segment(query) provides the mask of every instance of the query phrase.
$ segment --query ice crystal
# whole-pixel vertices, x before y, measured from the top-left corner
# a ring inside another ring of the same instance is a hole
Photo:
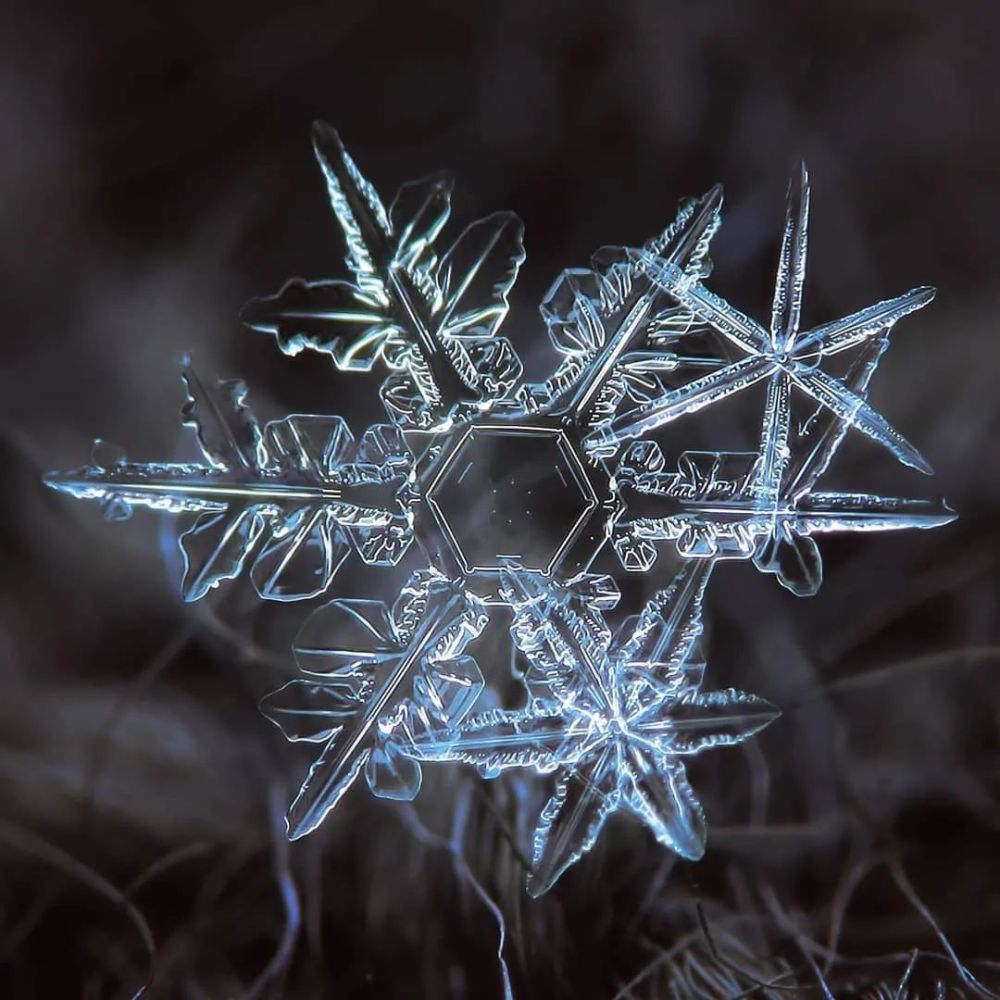
[[[704,814],[686,779],[684,759],[712,746],[740,743],[772,721],[778,711],[758,697],[733,690],[699,693],[705,664],[696,652],[702,597],[713,563],[691,560],[681,569],[671,586],[657,593],[639,615],[627,619],[613,637],[602,616],[591,608],[577,612],[560,588],[546,587],[535,577],[514,572],[505,574],[505,591],[514,613],[513,635],[529,662],[529,682],[549,692],[532,698],[525,708],[513,711],[494,710],[472,718],[457,728],[426,729],[410,738],[405,751],[421,760],[454,760],[474,764],[489,778],[512,766],[557,772],[556,791],[543,809],[535,834],[534,866],[527,885],[534,896],[545,892],[565,870],[594,844],[608,815],[623,807],[646,823],[660,842],[688,859],[702,857],[706,834]]]
[[[424,560],[392,605],[354,597],[333,600],[306,618],[293,648],[300,676],[263,700],[262,710],[290,740],[317,743],[321,750],[288,814],[293,839],[314,830],[362,773],[375,795],[411,799],[421,787],[421,761],[466,761],[492,777],[512,766],[556,773],[556,791],[539,818],[530,890],[542,893],[593,844],[607,816],[619,808],[637,815],[663,844],[692,859],[704,851],[705,819],[685,776],[684,758],[712,746],[739,742],[770,723],[777,711],[758,697],[733,691],[700,692],[705,663],[699,647],[704,589],[719,559],[747,558],[798,594],[814,594],[822,579],[817,533],[936,526],[955,516],[943,502],[816,489],[851,426],[884,447],[907,466],[929,473],[926,459],[869,405],[867,389],[898,319],[930,302],[932,289],[919,288],[831,323],[800,331],[809,205],[806,169],[791,184],[771,319],[767,330],[707,289],[710,243],[721,222],[722,189],[682,202],[675,220],[641,247],[606,247],[556,279],[540,310],[560,363],[543,383],[526,383],[512,343],[498,334],[524,254],[521,221],[506,211],[474,223],[449,243],[440,239],[451,210],[452,181],[443,174],[403,186],[388,208],[329,126],[316,125],[313,145],[346,246],[347,280],[288,281],[275,295],[249,302],[242,319],[292,356],[306,349],[328,354],[341,373],[386,368],[380,396],[389,420],[354,435],[340,416],[293,414],[260,426],[241,381],[201,380],[186,363],[183,419],[196,433],[205,462],[139,463],[100,441],[88,466],[46,478],[54,489],[101,502],[109,519],[127,518],[136,505],[193,518],[182,527],[183,597],[193,601],[246,571],[262,600],[296,601],[324,594],[351,555],[372,566],[395,567],[411,547]],[[683,450],[670,456],[655,431],[759,383],[766,387],[759,448],[753,452]],[[499,603],[513,611],[512,638],[526,661],[524,707],[486,711],[479,700],[507,665],[478,662],[465,652]],[[681,563],[670,583],[613,634],[604,616],[620,599],[614,579],[594,570],[608,542],[626,572],[651,572],[660,542],[673,542]]]

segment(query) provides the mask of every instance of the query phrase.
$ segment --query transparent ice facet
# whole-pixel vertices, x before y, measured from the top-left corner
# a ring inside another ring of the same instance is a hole
[[[427,493],[427,501],[466,572],[497,571],[509,564],[548,574],[589,514],[597,507],[598,499],[582,465],[561,429],[511,424],[477,424],[470,427],[436,475]]]

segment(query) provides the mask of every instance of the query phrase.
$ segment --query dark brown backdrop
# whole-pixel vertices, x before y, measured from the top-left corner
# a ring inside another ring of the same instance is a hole
[[[993,4],[850,1],[834,3],[538,3],[77,3],[49,0],[7,8],[0,36],[0,293],[4,354],[0,400],[0,978],[5,998],[129,996],[148,974],[143,921],[155,940],[158,997],[501,996],[497,918],[475,886],[495,902],[507,928],[503,951],[518,997],[585,997],[636,996],[742,996],[789,965],[803,996],[814,995],[826,944],[845,902],[837,955],[878,961],[833,962],[826,976],[838,997],[902,980],[912,948],[921,950],[910,984],[929,997],[939,980],[970,995],[927,917],[985,983],[1000,940],[1000,761],[997,735],[998,393],[997,389],[998,27]],[[674,864],[641,828],[622,820],[544,902],[527,900],[518,859],[538,797],[516,778],[482,787],[461,770],[440,769],[412,809],[372,801],[359,786],[323,831],[288,852],[273,830],[306,761],[255,713],[256,699],[290,673],[286,641],[294,622],[237,589],[196,609],[178,603],[170,539],[150,514],[116,526],[41,487],[42,470],[82,463],[95,433],[126,445],[135,458],[169,457],[179,445],[177,359],[190,349],[204,370],[245,377],[265,415],[308,409],[342,412],[357,428],[378,416],[373,382],[340,377],[319,357],[286,358],[234,319],[242,301],[293,274],[338,275],[342,250],[307,143],[313,117],[334,122],[365,172],[383,191],[442,166],[456,171],[458,221],[510,207],[526,220],[528,252],[507,329],[539,376],[552,358],[534,307],[554,276],[605,242],[637,243],[665,224],[680,197],[722,180],[728,197],[713,286],[758,316],[768,307],[787,175],[805,157],[815,185],[806,321],[818,323],[923,282],[939,286],[937,302],[901,325],[873,388],[876,402],[936,465],[936,483],[916,482],[871,448],[844,449],[843,482],[864,487],[889,466],[889,484],[945,493],[962,518],[943,530],[827,544],[827,583],[817,598],[800,602],[745,566],[721,569],[709,595],[713,684],[741,684],[782,705],[786,714],[749,750],[710,754],[691,772],[710,812],[710,855],[701,865]]]

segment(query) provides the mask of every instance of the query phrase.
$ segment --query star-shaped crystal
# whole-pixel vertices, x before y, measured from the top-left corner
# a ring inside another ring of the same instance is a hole
[[[766,393],[758,453],[684,452],[675,470],[670,472],[657,442],[638,440],[626,449],[617,467],[614,486],[622,503],[612,531],[614,545],[624,565],[634,571],[649,571],[656,557],[655,541],[672,540],[683,557],[752,558],[760,569],[775,574],[785,587],[802,596],[814,594],[822,581],[822,562],[813,534],[847,531],[875,531],[932,527],[947,523],[956,515],[944,502],[852,492],[819,492],[815,488],[852,425],[892,450],[902,462],[929,474],[927,462],[866,401],[868,385],[886,348],[892,327],[902,316],[931,301],[933,289],[923,287],[802,334],[799,330],[806,257],[809,204],[808,176],[804,166],[789,188],[785,225],[769,331],[706,289],[695,275],[683,273],[645,248],[631,256],[696,319],[739,348],[743,357],[651,399],[591,432],[584,445],[607,450],[764,380]],[[667,512],[635,512],[623,495],[623,488],[666,501]],[[822,360],[857,348],[845,372],[837,379],[821,369]],[[791,389],[800,389],[814,410],[794,427]]]
[[[742,355],[739,359],[669,391],[647,405],[617,417],[591,433],[587,443],[593,448],[609,442],[616,444],[639,437],[671,421],[763,381],[767,381],[766,416],[762,441],[761,489],[777,494],[789,456],[790,396],[793,387],[893,452],[900,461],[929,475],[932,470],[922,455],[855,391],[820,367],[824,360],[886,333],[904,316],[931,302],[935,289],[925,286],[801,333],[800,318],[806,263],[809,205],[809,179],[804,165],[789,188],[787,212],[769,330],[707,289],[698,277],[644,249],[632,252],[647,274],[680,304],[723,336]]]
[[[740,743],[776,719],[778,711],[760,697],[733,690],[699,693],[705,665],[698,653],[702,597],[713,563],[699,560],[686,563],[669,587],[657,593],[640,614],[626,620],[613,637],[601,614],[568,590],[542,585],[535,575],[507,572],[503,584],[514,612],[513,635],[529,663],[528,677],[532,698],[523,710],[493,710],[469,719],[456,730],[442,727],[413,735],[402,750],[420,760],[452,760],[475,764],[488,778],[514,766],[557,772],[556,790],[541,812],[534,838],[534,865],[528,879],[529,893],[541,895],[594,844],[608,815],[619,809],[628,809],[647,824],[659,841],[685,858],[698,859],[704,851],[706,827],[703,811],[687,780],[684,759],[712,746]]]

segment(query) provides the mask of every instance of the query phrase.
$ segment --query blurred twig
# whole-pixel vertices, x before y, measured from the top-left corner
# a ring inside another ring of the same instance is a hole
[[[37,859],[84,884],[122,910],[137,931],[143,945],[148,961],[148,972],[144,984],[133,993],[133,1000],[145,994],[153,985],[155,974],[156,947],[152,933],[144,916],[125,894],[92,868],[61,849],[22,829],[0,819],[0,839],[16,850],[32,855]]]

